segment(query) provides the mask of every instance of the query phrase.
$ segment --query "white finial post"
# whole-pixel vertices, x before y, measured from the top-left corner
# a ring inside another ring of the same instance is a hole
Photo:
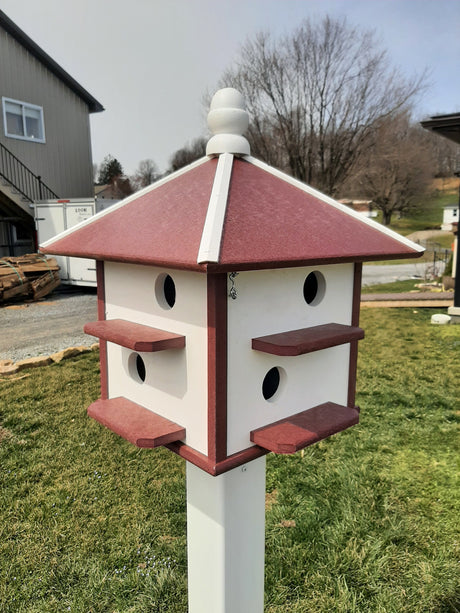
[[[250,144],[242,134],[247,130],[249,122],[248,112],[245,109],[245,103],[242,94],[233,88],[226,88],[218,90],[212,99],[207,120],[209,128],[213,134],[207,145],[206,153],[209,157],[225,153],[230,153],[236,155],[250,155]]]

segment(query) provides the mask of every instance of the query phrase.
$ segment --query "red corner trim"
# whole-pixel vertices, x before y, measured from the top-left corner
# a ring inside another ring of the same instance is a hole
[[[226,458],[227,454],[227,274],[216,274],[207,276],[207,305],[208,327],[208,456],[210,461],[215,464]]]
[[[355,406],[357,370],[358,346],[358,342],[353,340],[350,344],[349,375],[347,405],[351,407]],[[355,263],[354,270],[352,314],[352,319],[351,324],[356,327],[359,325],[361,292],[362,274],[362,263]]]
[[[105,320],[105,283],[104,262],[99,260],[96,263],[97,291],[97,304],[98,320],[102,321]],[[101,339],[99,342],[100,360],[100,374],[101,396],[104,400],[108,398],[108,379],[107,356],[107,345],[106,341]]]

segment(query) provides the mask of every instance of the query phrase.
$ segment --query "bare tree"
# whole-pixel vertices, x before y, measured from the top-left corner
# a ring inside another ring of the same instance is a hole
[[[435,165],[434,168],[435,177],[453,177],[460,169],[460,146],[457,144],[445,138],[439,138],[439,135],[434,132],[426,131],[427,147],[432,151]]]
[[[158,179],[159,175],[158,169],[156,163],[151,159],[147,159],[140,161],[137,169],[134,174],[130,179],[135,191],[146,187]]]
[[[432,153],[426,146],[426,135],[418,125],[411,123],[409,113],[402,112],[396,117],[386,118],[379,121],[366,157],[360,168],[349,182],[348,191],[371,199],[374,206],[382,212],[382,220],[385,225],[390,224],[393,213],[401,214],[420,207],[429,185],[433,178],[434,160]]]
[[[206,146],[207,140],[204,138],[200,137],[195,139],[189,144],[187,144],[183,147],[175,152],[171,157],[168,172],[173,172],[183,167],[204,156],[206,151]]]
[[[121,199],[126,197],[130,195],[135,191],[132,186],[129,177],[120,176],[120,177],[115,178],[111,185],[112,189],[112,198],[117,199]]]
[[[253,154],[333,196],[365,153],[370,136],[381,118],[388,117],[406,107],[424,87],[425,74],[406,80],[396,69],[391,69],[385,51],[380,48],[372,31],[365,31],[349,26],[345,19],[337,19],[327,16],[317,24],[307,19],[289,35],[275,41],[268,33],[260,33],[242,47],[236,64],[225,72],[221,80],[221,86],[234,86],[244,94],[251,117],[249,136]]]

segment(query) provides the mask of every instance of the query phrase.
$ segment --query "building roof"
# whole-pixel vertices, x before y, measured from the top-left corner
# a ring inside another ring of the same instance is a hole
[[[429,119],[421,122],[422,127],[437,133],[453,141],[458,144],[460,144],[460,112],[452,114],[433,116]]]
[[[43,253],[55,254],[210,272],[246,270],[299,266],[303,265],[416,257],[424,250],[416,244],[285,174],[248,155],[239,158],[230,153],[223,153],[217,158],[206,157],[163,179],[45,243],[40,247]]]
[[[87,104],[90,112],[101,112],[105,108],[85,89],[61,67],[42,49],[9,18],[4,12],[0,10],[0,26],[7,32],[49,70],[64,83],[78,96]]]

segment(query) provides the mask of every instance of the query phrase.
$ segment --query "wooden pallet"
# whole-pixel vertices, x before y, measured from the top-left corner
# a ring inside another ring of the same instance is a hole
[[[40,254],[35,253],[17,257],[6,257],[0,259],[0,304],[13,300],[21,299],[38,300],[48,294],[60,284],[59,272],[59,267],[55,258],[51,257],[46,257]]]

